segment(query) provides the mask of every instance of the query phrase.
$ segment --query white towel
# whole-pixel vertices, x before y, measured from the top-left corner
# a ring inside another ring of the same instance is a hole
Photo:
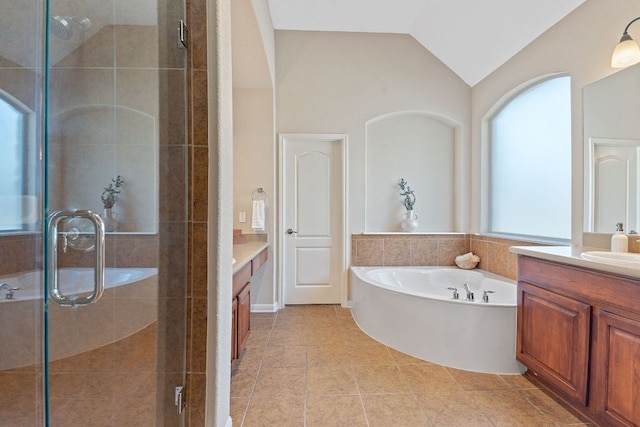
[[[253,200],[252,217],[252,229],[261,231],[265,229],[265,204],[264,200]]]

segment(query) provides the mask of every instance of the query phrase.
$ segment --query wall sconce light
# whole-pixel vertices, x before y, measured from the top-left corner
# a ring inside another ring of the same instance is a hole
[[[622,36],[612,55],[611,66],[614,68],[623,68],[640,62],[640,48],[637,42],[636,42],[628,35],[628,30],[633,22],[640,20],[640,17],[634,19],[626,26]]]

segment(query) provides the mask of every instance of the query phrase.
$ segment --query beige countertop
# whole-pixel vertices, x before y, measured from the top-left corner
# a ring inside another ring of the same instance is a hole
[[[269,242],[258,241],[260,242],[250,242],[239,244],[233,245],[233,258],[237,261],[233,265],[233,272],[234,274],[243,267],[264,249],[269,246]]]
[[[509,248],[511,252],[520,255],[524,255],[536,258],[563,263],[580,267],[628,276],[636,278],[640,278],[640,268],[629,267],[592,261],[582,258],[581,253],[588,251],[602,251],[602,249],[582,246],[513,246]]]

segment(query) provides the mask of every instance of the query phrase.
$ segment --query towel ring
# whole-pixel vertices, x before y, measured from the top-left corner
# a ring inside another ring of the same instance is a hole
[[[266,193],[262,187],[259,187],[258,189],[254,191],[251,195],[251,199],[254,201],[259,200],[266,200],[267,196]]]

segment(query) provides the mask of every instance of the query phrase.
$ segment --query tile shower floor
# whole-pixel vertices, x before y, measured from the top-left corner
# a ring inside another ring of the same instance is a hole
[[[481,374],[448,368],[405,355],[375,341],[362,332],[353,321],[350,310],[331,305],[291,306],[273,314],[251,314],[251,333],[246,351],[232,372],[231,393],[231,414],[234,426],[266,426],[273,427],[296,426],[411,426],[536,426],[563,426],[588,425],[558,404],[522,376]]]

